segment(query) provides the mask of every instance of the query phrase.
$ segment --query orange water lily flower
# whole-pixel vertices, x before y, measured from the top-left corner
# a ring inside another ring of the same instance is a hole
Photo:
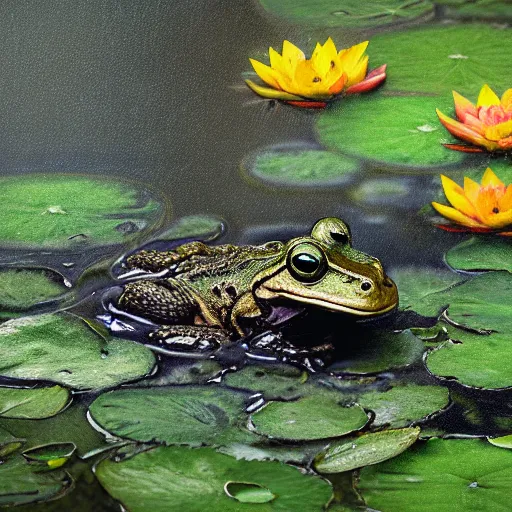
[[[267,86],[261,86],[250,80],[246,80],[247,85],[256,93],[264,98],[281,100],[297,106],[320,108],[325,107],[328,101],[343,93],[348,94],[363,92],[373,89],[382,83],[386,77],[386,65],[381,66],[367,74],[368,64],[368,57],[365,52],[369,42],[366,41],[338,52],[333,41],[330,36],[323,45],[317,44],[310,59],[306,59],[305,54],[297,47],[287,40],[283,42],[281,55],[271,47],[269,50],[270,66],[253,59],[249,59],[256,73]]]
[[[482,152],[484,147],[486,151],[507,151],[512,150],[512,89],[507,89],[500,99],[488,85],[484,85],[481,90],[476,105],[453,90],[456,114],[459,121],[450,118],[437,110],[440,121],[451,134],[464,141],[469,142],[473,146],[467,146],[455,144],[445,144],[447,148],[469,152]]]
[[[443,216],[458,225],[469,228],[465,230],[485,232],[502,231],[506,228],[512,228],[512,184],[505,185],[489,167],[483,175],[481,185],[467,177],[464,177],[464,187],[460,186],[448,177],[441,175],[442,184],[446,198],[452,206],[448,206],[432,201],[432,206]],[[503,232],[499,234],[512,234]]]

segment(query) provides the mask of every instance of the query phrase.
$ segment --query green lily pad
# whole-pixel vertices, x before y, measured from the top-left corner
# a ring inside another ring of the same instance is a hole
[[[173,510],[196,512],[207,510],[213,512],[240,512],[244,507],[256,511],[294,511],[299,503],[301,512],[320,512],[331,496],[331,487],[326,481],[317,477],[303,474],[295,468],[278,462],[263,462],[239,460],[216,452],[210,448],[191,449],[183,447],[160,447],[117,462],[113,459],[105,459],[97,465],[95,474],[105,489],[127,509],[133,512],[166,512]],[[230,481],[251,483],[266,489],[276,497],[268,503],[254,503],[243,505],[238,501],[225,495],[224,487]]]
[[[169,229],[157,236],[157,240],[175,240],[191,238],[209,241],[216,239],[223,233],[225,224],[223,220],[214,216],[202,215],[191,215],[179,219],[172,224]]]
[[[8,321],[0,326],[0,345],[2,353],[0,364],[0,375],[10,378],[52,381],[76,389],[98,389],[115,385],[142,377],[149,373],[155,364],[154,356],[150,350],[138,343],[126,340],[114,339],[107,341],[85,324],[79,317],[65,313],[26,317]]]
[[[314,462],[315,470],[321,473],[338,473],[355,469],[361,467],[382,462],[398,455],[415,443],[420,433],[420,428],[414,427],[364,434],[356,438],[335,441],[324,451],[317,455]]]
[[[47,269],[0,269],[0,312],[15,312],[25,310],[41,302],[58,297],[69,290],[64,284],[62,276],[54,272]]]
[[[460,24],[458,25],[442,25],[380,35],[373,38],[369,49],[372,65],[388,64],[389,76],[384,89],[388,91],[407,91],[434,94],[449,93],[454,90],[475,102],[482,86],[487,83],[500,95],[511,86],[508,71],[512,66],[512,55],[504,50],[504,46],[511,36],[512,29],[480,24]],[[453,104],[448,108],[439,104],[439,98],[431,98],[446,115],[454,111]],[[400,121],[406,112],[401,111],[397,117]],[[440,127],[439,122],[433,122],[431,126]]]
[[[490,20],[494,20],[502,23],[508,20],[512,19],[512,10],[510,4],[510,0],[474,0],[469,2],[466,0],[435,0],[435,3],[444,7],[443,14],[450,17],[466,19]]]
[[[510,510],[510,491],[512,484],[512,454],[506,450],[499,449],[482,440],[456,440],[432,439],[423,443],[419,443],[399,456],[380,464],[364,468],[361,472],[358,487],[368,507],[383,512],[407,512],[414,510],[425,512],[451,512],[455,510],[504,512]]]
[[[15,452],[22,447],[26,440],[18,438],[14,436],[8,431],[0,427],[0,460]]]
[[[480,237],[474,236],[449,250],[446,254],[446,262],[453,268],[459,270],[472,271],[495,270],[504,270],[512,272],[512,243],[510,240],[498,237]]]
[[[0,506],[12,506],[39,502],[54,499],[63,494],[71,487],[72,483],[71,477],[64,471],[40,472],[34,471],[29,463],[25,461],[23,457],[16,455],[4,461],[0,466]]]
[[[9,418],[40,419],[54,416],[67,406],[70,400],[70,394],[68,390],[59,386],[33,389],[25,389],[0,387],[0,417]]]
[[[344,185],[353,179],[359,166],[356,160],[323,150],[298,148],[294,149],[277,146],[262,151],[249,159],[245,166],[252,177],[273,187],[277,186],[290,187],[330,187]]]
[[[449,403],[449,392],[447,388],[440,386],[428,386],[412,384],[397,385],[386,391],[369,391],[358,396],[354,399],[364,408],[372,411],[376,415],[371,427],[378,427],[386,425],[392,428],[406,427],[423,420],[445,408]]]
[[[72,457],[76,450],[76,446],[72,443],[53,443],[36,447],[26,450],[22,453],[23,457],[30,462],[36,463],[48,469],[56,469],[62,466]]]
[[[186,363],[184,362],[170,368],[165,368],[165,371],[157,374],[153,377],[147,378],[137,383],[137,387],[143,387],[192,384],[207,384],[209,380],[219,375],[222,371],[222,366],[214,360],[205,359],[205,360],[190,361]]]
[[[425,298],[431,294],[449,289],[455,285],[464,281],[464,278],[458,274],[447,269],[431,269],[411,267],[392,269],[389,273],[390,277],[394,280],[397,286],[399,294],[399,305],[400,309],[410,309],[426,316],[436,316],[440,309],[434,310],[431,307],[425,308],[424,305]],[[444,306],[441,299],[439,307]]]
[[[346,0],[341,4],[336,0],[319,0],[312,2],[305,0],[260,0],[263,8],[274,15],[284,18],[295,23],[305,24],[309,26],[354,28],[366,28],[391,24],[402,23],[414,20],[419,17],[424,17],[433,13],[433,7],[432,2],[425,0],[420,0],[416,2],[405,2],[398,0],[369,0],[365,2],[359,2],[355,0]]]
[[[501,448],[512,449],[512,435],[507,435],[505,436],[498,437],[492,438],[488,437],[487,440],[493,445]]]
[[[265,400],[288,400],[298,398],[308,392],[309,388],[305,388],[304,384],[308,378],[308,374],[295,367],[287,365],[257,365],[253,366],[248,366],[239,371],[225,374],[222,382],[231,387],[249,390],[262,394]]]
[[[379,167],[428,168],[451,165],[461,162],[464,157],[463,153],[448,150],[442,146],[450,137],[439,122],[436,113],[436,107],[448,109],[453,108],[451,99],[423,96],[400,96],[392,97],[375,94],[358,97],[349,97],[322,112],[318,118],[317,129],[320,141],[329,148],[347,155],[368,160]]]
[[[354,342],[351,347],[347,347],[340,360],[328,369],[336,373],[371,374],[393,369],[402,368],[421,360],[424,350],[424,342],[407,330],[400,332],[392,332],[374,329],[361,329],[360,335],[354,336]]]
[[[226,494],[230,497],[242,503],[267,503],[272,501],[277,497],[269,489],[260,485],[256,484],[241,482],[227,482],[224,487]]]
[[[90,405],[91,419],[109,432],[117,436],[143,442],[156,441],[168,444],[216,445],[239,441],[243,442],[256,436],[243,430],[245,419],[244,408],[247,396],[239,392],[227,390],[214,386],[170,386],[163,388],[125,389],[103,394]]]
[[[2,178],[0,182],[0,203],[3,209],[2,222],[0,226],[0,245],[9,245],[65,249],[76,247],[118,244],[132,239],[147,231],[162,213],[160,206],[155,200],[143,199],[139,192],[127,184],[110,180],[93,179],[84,176],[58,175],[52,174]]]
[[[338,437],[360,429],[368,422],[368,417],[362,408],[358,406],[342,406],[331,397],[317,396],[309,396],[293,402],[270,402],[259,411],[251,415],[251,420],[256,432],[269,438],[298,441],[303,440],[313,440]]]
[[[426,363],[430,372],[439,377],[455,378],[461,383],[467,386],[490,389],[498,389],[512,386],[512,369],[507,356],[512,350],[512,338],[510,330],[504,333],[497,332],[489,335],[480,335],[457,329],[450,329],[450,338],[455,341],[446,341],[428,353]]]

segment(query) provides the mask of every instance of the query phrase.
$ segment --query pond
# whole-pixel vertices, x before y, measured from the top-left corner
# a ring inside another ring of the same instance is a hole
[[[0,242],[0,508],[36,511],[285,510],[316,511],[509,511],[512,485],[512,155],[511,4],[508,0],[337,1],[333,0],[187,0],[183,2],[96,0],[86,2],[6,0],[0,5],[1,71],[0,203],[3,208]],[[268,47],[285,54],[291,67],[313,54],[318,41],[329,59],[312,81],[319,89],[327,78],[340,89],[323,96],[286,77],[287,62]],[[326,50],[332,42],[338,51],[368,41],[369,73],[334,75],[344,58]],[[160,326],[170,313],[188,326],[178,337]],[[140,249],[168,251],[164,265],[139,255]],[[296,316],[274,326],[266,316],[265,300],[276,303],[271,315]],[[191,281],[199,275],[195,296],[176,284]],[[255,73],[249,58],[269,65],[276,69]],[[227,305],[219,321],[210,307],[223,299]],[[227,328],[221,341],[206,325]],[[242,313],[232,314],[233,294]],[[393,283],[400,299],[389,299]]]

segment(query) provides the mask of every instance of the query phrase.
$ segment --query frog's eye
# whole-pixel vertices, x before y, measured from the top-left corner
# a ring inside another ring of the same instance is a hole
[[[288,268],[293,277],[302,282],[315,282],[322,278],[325,274],[327,269],[326,258],[322,251],[317,247],[311,244],[303,243],[305,244],[300,244],[293,248],[288,257]]]

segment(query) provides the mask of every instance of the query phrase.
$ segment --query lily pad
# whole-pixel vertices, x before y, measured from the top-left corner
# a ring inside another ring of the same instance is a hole
[[[359,166],[358,161],[334,153],[317,149],[292,148],[277,146],[262,151],[254,156],[245,164],[251,176],[273,187],[277,186],[290,187],[331,187],[344,185],[353,179]]]
[[[149,373],[155,364],[154,356],[150,350],[135,342],[118,339],[106,340],[86,325],[79,317],[65,313],[26,317],[9,321],[0,326],[0,345],[2,353],[0,364],[0,375],[10,378],[52,381],[76,389],[99,389],[115,385],[142,377]]]
[[[56,469],[62,466],[72,457],[76,450],[76,446],[72,443],[52,443],[45,445],[36,447],[26,450],[22,453],[23,457],[30,462],[38,464],[42,467],[49,469]]]
[[[119,437],[145,442],[156,441],[168,444],[209,445],[216,445],[239,441],[243,442],[254,437],[251,433],[242,430],[245,417],[244,408],[247,396],[239,392],[222,389],[216,386],[170,386],[163,388],[125,389],[103,394],[90,405],[91,419],[109,432]]]
[[[59,386],[33,389],[25,389],[0,387],[0,417],[8,418],[33,419],[40,419],[53,416],[60,412],[70,402],[70,394],[68,390]]]
[[[341,4],[336,0],[320,0],[313,2],[306,0],[259,0],[264,9],[275,15],[296,23],[305,24],[309,26],[354,28],[366,28],[391,24],[402,23],[433,14],[433,6],[431,1],[421,0],[414,2],[405,2],[398,0],[369,0],[365,2],[359,2],[355,0],[346,0]]]
[[[26,440],[15,437],[6,430],[0,428],[0,460],[15,452],[22,447]]]
[[[208,241],[218,238],[223,232],[225,228],[225,224],[223,220],[214,216],[204,215],[191,215],[179,219],[172,224],[169,229],[155,237],[159,240],[169,240],[188,239],[190,238]]]
[[[317,130],[321,142],[329,148],[347,155],[368,160],[379,167],[418,168],[429,168],[456,164],[463,160],[464,154],[454,151],[448,151],[442,145],[449,137],[439,122],[436,113],[436,107],[448,109],[454,107],[451,99],[423,96],[399,96],[393,97],[374,94],[360,97],[351,97],[330,107],[320,114],[317,124]]]
[[[370,47],[372,65],[388,64],[389,77],[385,85],[385,91],[407,91],[434,94],[449,93],[454,90],[475,102],[482,86],[487,83],[501,95],[511,85],[508,71],[512,66],[512,54],[503,50],[505,42],[511,39],[512,29],[480,24],[461,24],[459,25],[442,25],[380,35],[373,38]],[[453,102],[451,108],[443,110],[444,105],[436,105],[445,113],[453,112]],[[401,111],[397,118],[401,120],[406,111]],[[432,126],[438,127],[440,122],[433,122]],[[432,98],[433,102],[439,102],[439,98]],[[443,131],[442,126],[438,133]]]
[[[461,383],[467,386],[490,389],[498,389],[512,386],[512,370],[508,356],[512,350],[512,335],[510,331],[503,333],[498,332],[487,335],[480,335],[457,329],[450,329],[450,338],[455,341],[447,341],[441,344],[435,349],[428,353],[426,362],[430,372],[439,377],[455,378]]]
[[[423,443],[418,443],[400,456],[377,465],[366,467],[361,472],[358,487],[368,507],[383,512],[408,512],[412,510],[420,510],[424,512],[451,512],[455,510],[504,512],[510,510],[510,489],[512,485],[512,454],[506,450],[499,449],[482,440],[456,440],[432,439]]]
[[[45,269],[0,269],[0,314],[4,312],[16,312],[25,310],[41,302],[58,297],[69,290],[64,284],[62,276],[52,271]]]
[[[399,206],[404,203],[404,198],[411,195],[414,189],[412,180],[401,178],[383,178],[367,179],[352,190],[350,194],[353,200],[364,205],[373,205],[384,206],[393,205],[394,207]],[[407,198],[412,200],[412,197]],[[409,200],[406,202],[409,204]]]
[[[495,236],[493,237],[480,237],[474,236],[449,250],[446,254],[446,262],[454,269],[469,271],[500,270],[504,270],[512,272],[512,241]]]
[[[65,493],[71,486],[72,482],[71,478],[66,472],[61,470],[49,472],[39,472],[33,471],[29,463],[24,460],[20,455],[16,455],[0,463],[0,506],[10,506],[19,505],[44,501],[57,497]]]
[[[320,512],[331,496],[331,487],[326,481],[318,477],[303,474],[296,468],[277,462],[262,462],[239,460],[216,452],[210,448],[191,449],[183,447],[159,447],[118,462],[113,459],[105,459],[97,465],[95,473],[101,483],[112,496],[121,502],[124,507],[132,512],[167,512],[171,510],[179,510],[197,512],[208,510],[212,512],[238,512],[244,508],[256,511],[283,511],[295,510],[299,502],[301,512]],[[246,482],[266,489],[276,497],[271,502],[259,504],[255,503],[243,505],[238,501],[226,495],[224,488],[228,482]]]
[[[505,436],[498,437],[492,438],[488,437],[487,440],[493,445],[501,448],[512,449],[512,435],[507,435]]]
[[[162,210],[157,202],[146,197],[126,183],[91,178],[83,176],[59,175],[52,174],[2,178],[0,182],[0,203],[3,209],[2,222],[0,226],[0,245],[65,249],[78,247],[119,244],[149,231],[150,226],[161,216]]]
[[[407,449],[419,438],[420,428],[414,427],[364,434],[356,438],[346,439],[332,442],[329,447],[315,458],[314,465],[316,471],[326,474],[348,471],[361,467],[382,462],[398,455]]]
[[[323,439],[341,436],[360,429],[368,422],[368,417],[362,408],[358,406],[342,406],[331,397],[317,396],[310,396],[291,402],[271,402],[250,417],[256,432],[269,438],[298,441]]]
[[[269,489],[260,485],[256,484],[241,482],[227,482],[224,487],[226,494],[230,497],[242,503],[267,503],[274,500],[276,497]]]
[[[465,19],[492,20],[503,23],[504,21],[512,19],[512,12],[510,0],[474,0],[469,2],[466,0],[435,0],[436,4],[444,6],[443,13],[446,16]]]
[[[378,427],[386,425],[392,428],[397,428],[410,426],[438,412],[449,404],[449,392],[447,388],[440,386],[434,386],[410,384],[397,385],[386,391],[372,391],[361,394],[355,398],[361,406],[372,411],[375,415],[372,427]]]

